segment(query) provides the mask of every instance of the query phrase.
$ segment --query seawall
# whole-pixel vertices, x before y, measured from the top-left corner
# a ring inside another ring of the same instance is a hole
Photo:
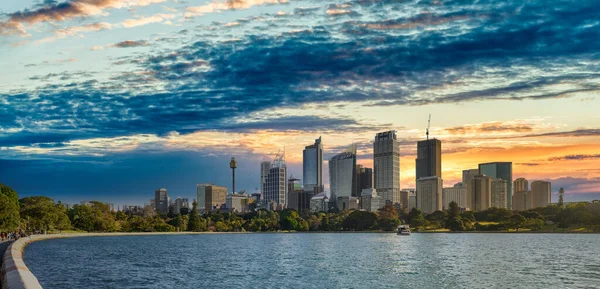
[[[27,237],[21,238],[9,245],[4,253],[2,265],[0,271],[1,289],[41,289],[42,287],[37,279],[23,261],[23,252],[26,245],[36,241],[61,238],[104,236],[121,236],[166,235],[202,234],[208,234],[205,232],[166,232],[164,233],[156,232],[150,233],[91,233],[61,234],[35,235]]]

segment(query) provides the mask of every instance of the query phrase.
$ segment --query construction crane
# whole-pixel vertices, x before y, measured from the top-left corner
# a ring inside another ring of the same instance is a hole
[[[427,140],[429,140],[429,134],[431,119],[431,114],[429,114],[428,125],[426,131]]]

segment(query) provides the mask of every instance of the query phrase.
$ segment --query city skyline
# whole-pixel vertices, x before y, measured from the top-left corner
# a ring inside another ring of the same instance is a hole
[[[372,142],[376,133],[395,129],[400,147],[400,189],[415,188],[416,141],[424,140],[431,113],[430,137],[442,140],[444,187],[451,187],[462,179],[462,171],[490,162],[513,162],[513,178],[551,181],[553,201],[560,186],[565,188],[565,201],[600,199],[600,117],[598,37],[598,1],[582,1],[550,7],[542,2],[505,1],[500,5],[493,1],[479,1],[477,5],[439,1],[296,1],[290,0],[226,1],[112,0],[89,2],[77,0],[51,1],[22,0],[0,2],[0,47],[3,71],[0,92],[0,181],[16,189],[21,196],[43,195],[75,204],[84,199],[134,205],[146,202],[157,188],[168,188],[170,196],[194,197],[197,184],[211,183],[231,189],[230,157],[237,158],[236,191],[260,189],[260,161],[272,161],[275,153],[285,147],[288,175],[302,178],[302,150],[323,135],[323,160],[328,160],[353,142],[357,147],[357,164],[373,169]],[[329,184],[329,165],[323,161],[323,183]]]

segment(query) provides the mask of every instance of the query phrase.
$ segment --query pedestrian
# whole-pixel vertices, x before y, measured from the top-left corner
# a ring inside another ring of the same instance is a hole
[[[1,234],[0,232],[0,236],[3,243],[5,240],[5,233],[3,232]]]

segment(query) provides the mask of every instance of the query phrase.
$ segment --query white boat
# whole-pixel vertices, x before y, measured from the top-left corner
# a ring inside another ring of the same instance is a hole
[[[410,225],[400,225],[397,229],[397,235],[410,235],[411,233],[409,226]]]

